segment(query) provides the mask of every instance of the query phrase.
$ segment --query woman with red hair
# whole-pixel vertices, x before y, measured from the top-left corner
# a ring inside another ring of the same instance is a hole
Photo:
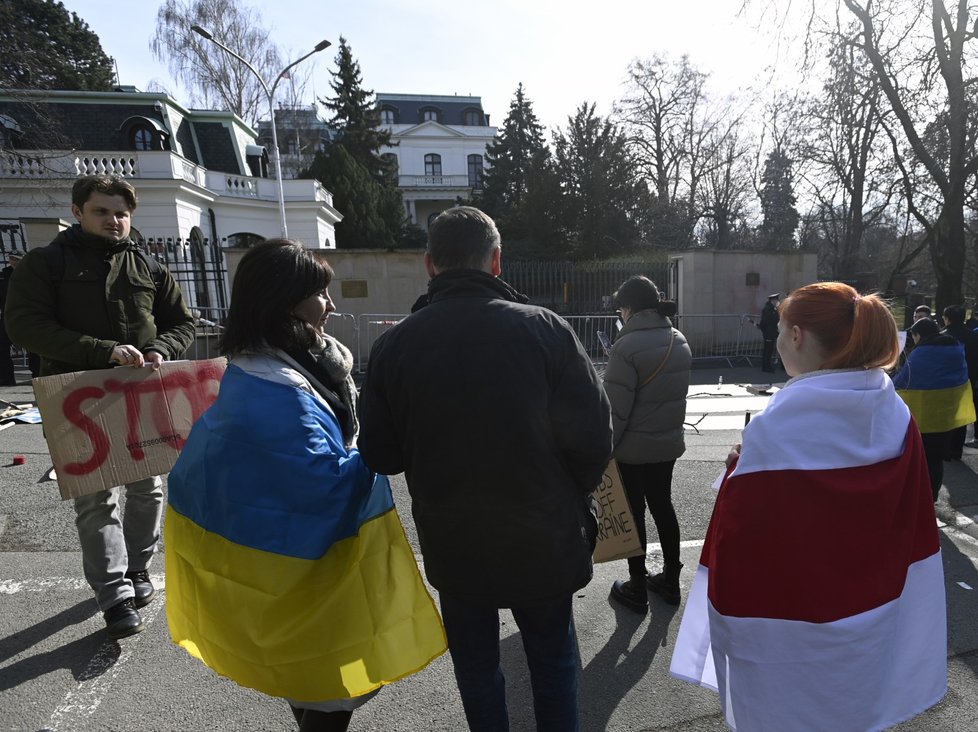
[[[863,296],[847,285],[830,281],[796,289],[781,305],[777,348],[790,380],[744,428],[742,441],[730,453],[672,659],[671,672],[677,677],[718,690],[728,726],[741,730],[874,730],[890,727],[931,707],[946,694],[946,619],[943,571],[926,461],[920,433],[886,372],[900,356],[896,324],[885,303],[875,295]]]

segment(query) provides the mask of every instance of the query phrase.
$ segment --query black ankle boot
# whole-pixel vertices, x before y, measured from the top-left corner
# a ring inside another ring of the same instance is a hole
[[[661,573],[651,576],[646,579],[646,583],[648,590],[660,595],[667,604],[674,605],[679,605],[681,599],[679,583],[679,575],[684,565],[681,562],[674,565],[666,565]]]
[[[640,614],[646,614],[648,610],[648,598],[645,584],[646,576],[637,576],[624,581],[619,580],[614,582],[611,591],[611,597],[629,609]]]

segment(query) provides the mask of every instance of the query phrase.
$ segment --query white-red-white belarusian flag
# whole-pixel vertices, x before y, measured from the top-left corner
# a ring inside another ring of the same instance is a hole
[[[939,701],[947,691],[946,606],[939,540],[925,458],[918,430],[885,372],[874,370],[816,372],[791,380],[744,429],[742,453],[720,488],[693,587],[688,598],[670,668],[673,676],[718,690],[728,725],[743,732],[852,731],[882,730],[919,713]]]

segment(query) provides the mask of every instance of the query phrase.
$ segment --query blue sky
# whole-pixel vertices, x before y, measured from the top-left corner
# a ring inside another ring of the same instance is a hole
[[[458,0],[451,4],[414,0],[243,0],[260,11],[285,57],[296,58],[325,37],[336,45],[341,34],[347,39],[362,69],[365,86],[378,92],[480,95],[493,124],[501,124],[518,83],[522,82],[541,122],[548,128],[565,125],[567,118],[583,100],[596,102],[598,114],[607,114],[621,90],[629,60],[659,52],[675,57],[687,52],[695,66],[711,73],[710,87],[718,94],[751,84],[767,85],[765,68],[774,60],[774,42],[736,15],[741,0],[608,0],[588,4],[555,0],[492,0],[480,3]],[[120,5],[117,0],[62,0],[67,8],[82,17],[99,36],[106,53],[116,59],[122,82],[145,90],[154,78],[173,92],[179,102],[185,101],[165,66],[154,59],[148,47],[154,29],[158,0],[146,0]],[[309,95],[325,96],[336,50],[330,48],[303,63],[314,66]]]

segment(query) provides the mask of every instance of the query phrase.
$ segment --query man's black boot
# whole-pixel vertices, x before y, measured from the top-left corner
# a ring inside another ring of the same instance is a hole
[[[145,627],[136,609],[132,598],[128,598],[104,611],[103,617],[106,623],[106,630],[110,638],[117,640],[142,632]]]
[[[129,571],[124,576],[132,582],[135,594],[134,599],[135,608],[141,608],[149,604],[154,598],[156,593],[155,588],[151,582],[147,569],[140,571]]]

